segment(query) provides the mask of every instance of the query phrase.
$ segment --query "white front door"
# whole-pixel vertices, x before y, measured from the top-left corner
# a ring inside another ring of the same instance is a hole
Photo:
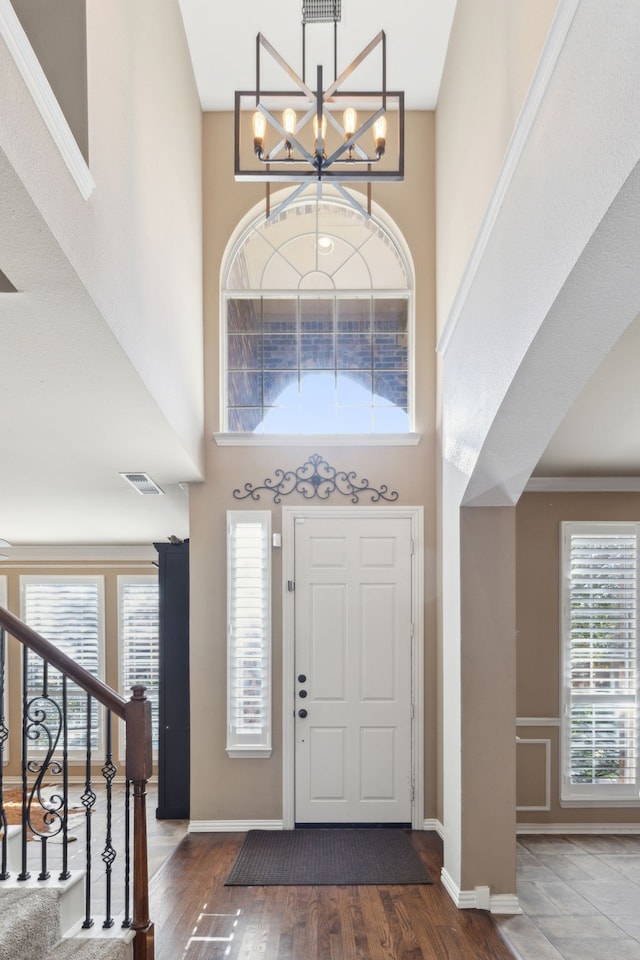
[[[411,521],[405,517],[356,518],[353,513],[346,517],[298,517],[295,524],[295,823],[410,823],[412,790],[411,591]]]

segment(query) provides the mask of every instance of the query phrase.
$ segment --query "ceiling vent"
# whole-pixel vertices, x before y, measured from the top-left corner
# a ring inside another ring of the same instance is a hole
[[[147,496],[163,495],[164,491],[145,473],[138,472],[134,473],[122,473],[120,474],[139,494]]]
[[[302,7],[302,23],[327,22],[341,22],[341,0],[303,0]]]

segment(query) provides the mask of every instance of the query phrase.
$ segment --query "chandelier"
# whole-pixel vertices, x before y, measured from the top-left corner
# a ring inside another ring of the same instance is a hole
[[[256,89],[235,92],[234,171],[236,181],[266,182],[267,218],[273,219],[311,184],[315,184],[318,200],[322,197],[323,184],[330,184],[363,214],[371,215],[371,184],[382,181],[401,181],[404,177],[404,93],[386,90],[386,36],[382,30],[338,76],[337,63],[337,25],[340,19],[340,0],[303,0],[302,39],[302,76],[292,68],[260,32],[256,39]],[[333,22],[334,80],[324,89],[323,65],[317,65],[315,90],[306,83],[306,24]],[[346,81],[367,59],[376,56],[380,62],[380,82],[377,90],[343,90]],[[288,90],[262,89],[262,59],[265,54],[281,69],[288,81]],[[291,194],[272,211],[270,201],[270,185],[277,182],[298,184]],[[366,210],[344,186],[353,183],[367,184]]]

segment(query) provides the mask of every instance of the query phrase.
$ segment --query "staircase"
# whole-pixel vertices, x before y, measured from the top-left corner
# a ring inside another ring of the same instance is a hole
[[[5,609],[0,606],[0,960],[154,960],[154,927],[149,918],[146,818],[146,785],[152,773],[151,710],[142,686],[135,686],[128,702]],[[10,733],[5,721],[6,630],[23,645],[20,797],[12,800],[21,825],[9,825],[3,782],[3,752]],[[114,780],[119,771],[112,756],[112,724],[123,719],[126,729],[126,780],[121,818],[125,830],[122,844],[114,839]],[[80,737],[82,741],[84,775],[78,804],[69,797],[69,754],[77,755]],[[99,711],[103,711],[104,755],[96,757],[96,720]],[[70,869],[70,861],[81,860],[73,854],[83,846],[82,869]],[[77,694],[72,702],[71,681],[82,689],[80,709]],[[82,831],[82,843],[69,850],[73,835]],[[123,914],[115,918],[114,903]]]
[[[98,935],[80,929],[81,919],[77,924],[67,928],[63,918],[69,911],[69,888],[30,888],[23,886],[0,890],[0,960],[97,960],[130,960],[133,956],[133,932],[129,931],[125,936],[105,936],[105,931],[100,930]],[[71,886],[82,886],[82,878],[75,877],[67,883]]]

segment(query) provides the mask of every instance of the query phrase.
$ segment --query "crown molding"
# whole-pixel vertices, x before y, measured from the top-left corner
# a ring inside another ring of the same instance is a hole
[[[599,477],[590,476],[562,477],[539,477],[535,476],[530,478],[524,488],[524,492],[628,492],[640,492],[640,477],[636,476],[622,477],[611,476]]]

